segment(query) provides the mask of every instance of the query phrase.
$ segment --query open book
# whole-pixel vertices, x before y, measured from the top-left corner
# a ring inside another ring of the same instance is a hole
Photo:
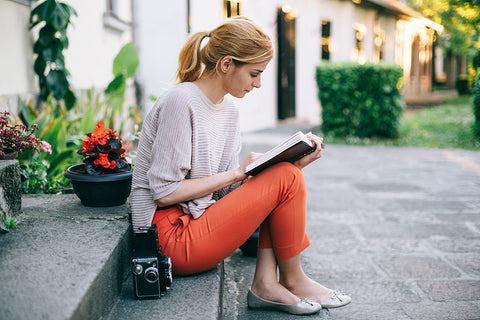
[[[263,170],[277,163],[285,161],[292,162],[292,163],[309,154],[315,150],[315,145],[307,137],[310,133],[305,134],[299,130],[298,132],[277,146],[267,152],[258,159],[247,166],[245,174],[254,176]]]

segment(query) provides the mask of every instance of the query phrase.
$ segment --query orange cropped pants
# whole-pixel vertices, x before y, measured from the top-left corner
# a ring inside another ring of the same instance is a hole
[[[290,163],[283,162],[273,166],[247,181],[239,187],[206,209],[202,216],[197,219],[183,213],[179,206],[156,210],[152,223],[157,225],[159,244],[162,248],[164,255],[170,256],[172,260],[173,272],[179,275],[186,275],[200,272],[210,269],[227,257],[247,240],[259,225],[260,227],[258,247],[263,248],[273,248],[275,255],[278,259],[285,259],[293,257],[303,251],[310,243],[305,231],[306,221],[306,188],[302,171]]]

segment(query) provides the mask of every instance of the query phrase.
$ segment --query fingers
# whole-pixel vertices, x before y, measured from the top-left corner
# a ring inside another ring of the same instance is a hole
[[[316,146],[316,150],[320,150],[325,148],[325,146],[323,142],[323,138],[312,134],[312,135],[309,136],[309,138]]]

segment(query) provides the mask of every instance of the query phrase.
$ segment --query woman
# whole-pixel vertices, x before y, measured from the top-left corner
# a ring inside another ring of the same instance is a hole
[[[147,225],[156,224],[163,253],[171,257],[174,274],[185,275],[201,272],[211,268],[227,257],[245,241],[260,224],[259,246],[254,279],[247,298],[251,309],[273,309],[295,314],[312,314],[323,308],[339,307],[350,303],[350,298],[322,286],[305,275],[300,264],[300,254],[310,243],[305,233],[306,211],[306,189],[301,169],[323,155],[320,146],[314,152],[294,163],[280,163],[251,178],[244,174],[247,165],[258,158],[259,154],[251,153],[239,166],[238,157],[241,146],[238,122],[238,113],[229,95],[240,98],[261,85],[261,75],[274,55],[270,38],[251,20],[240,17],[227,20],[210,32],[197,32],[189,38],[180,52],[177,74],[179,83],[161,96],[144,120],[134,171],[132,191],[132,221],[134,229]],[[311,140],[318,146],[323,142],[321,138],[312,135]],[[277,264],[279,269],[279,280],[277,280]]]

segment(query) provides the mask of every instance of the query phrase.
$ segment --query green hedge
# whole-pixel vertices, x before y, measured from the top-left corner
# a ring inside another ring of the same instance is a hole
[[[475,117],[475,122],[474,127],[475,133],[479,139],[480,141],[480,74],[479,74],[476,79],[474,83],[473,90],[474,97],[473,104],[473,109]]]
[[[393,63],[361,64],[350,62],[340,63],[323,63],[318,66],[316,72],[316,77],[322,109],[322,124],[321,128],[324,134],[331,134],[335,136],[382,137],[391,138],[397,136],[400,117],[404,107],[403,97],[400,92],[403,78],[403,71],[401,67]]]

